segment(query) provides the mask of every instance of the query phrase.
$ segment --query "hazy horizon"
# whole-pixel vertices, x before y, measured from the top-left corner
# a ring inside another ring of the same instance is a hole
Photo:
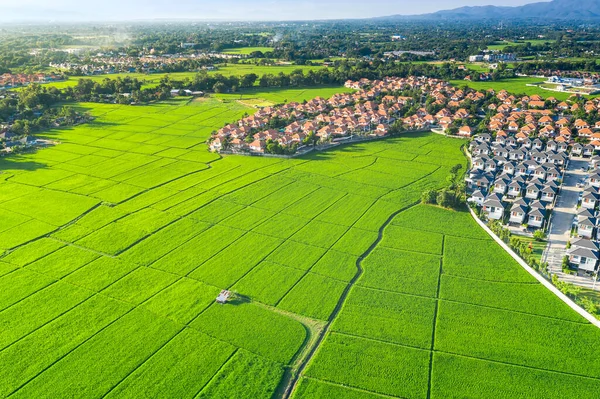
[[[517,6],[546,0],[505,0],[501,2],[490,0],[463,0],[449,1],[435,0],[417,3],[407,0],[375,0],[353,4],[343,0],[300,0],[296,1],[282,0],[255,0],[251,2],[239,0],[223,0],[218,2],[202,0],[184,0],[175,2],[164,0],[140,0],[126,1],[108,0],[95,4],[71,0],[55,0],[50,3],[43,0],[20,0],[16,6],[14,0],[0,0],[0,21],[7,22],[50,21],[80,22],[97,21],[119,21],[165,19],[184,19],[232,21],[318,20],[325,19],[365,18],[399,14],[410,15],[426,13],[466,6],[490,5]]]

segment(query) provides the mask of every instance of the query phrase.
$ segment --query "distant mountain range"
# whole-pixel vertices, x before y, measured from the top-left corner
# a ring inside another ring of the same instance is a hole
[[[492,6],[463,7],[450,10],[439,11],[431,14],[413,15],[409,16],[403,15],[395,15],[379,18],[389,20],[393,19],[404,20],[437,20],[444,21],[495,20],[547,20],[551,21],[562,20],[589,21],[600,21],[600,0],[555,0],[548,2],[533,3],[518,7]]]

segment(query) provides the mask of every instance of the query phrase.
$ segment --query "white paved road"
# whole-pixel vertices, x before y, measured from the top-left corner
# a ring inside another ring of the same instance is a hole
[[[562,273],[562,260],[566,253],[566,245],[569,240],[574,216],[576,215],[579,196],[583,189],[576,186],[588,174],[581,168],[587,168],[589,164],[587,160],[580,158],[573,158],[569,164],[563,185],[553,212],[548,239],[549,244],[546,249],[545,258],[549,265],[548,269],[552,274],[556,274],[560,280],[588,288],[592,288],[593,282],[591,277],[570,275]],[[600,284],[595,288],[600,290]]]

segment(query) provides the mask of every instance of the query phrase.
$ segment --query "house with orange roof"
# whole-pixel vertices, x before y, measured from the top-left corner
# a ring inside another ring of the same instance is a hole
[[[473,133],[473,129],[469,126],[464,126],[460,128],[457,134],[458,136],[465,137],[471,137]]]
[[[259,153],[264,153],[266,146],[265,141],[260,140],[256,140],[251,143],[250,143],[248,147],[250,151],[256,152]]]
[[[580,129],[586,129],[590,127],[588,123],[585,121],[581,119],[577,119],[574,123],[574,127],[579,130]]]
[[[578,136],[581,137],[586,137],[588,138],[592,136],[593,134],[592,130],[588,128],[585,128],[578,130]]]

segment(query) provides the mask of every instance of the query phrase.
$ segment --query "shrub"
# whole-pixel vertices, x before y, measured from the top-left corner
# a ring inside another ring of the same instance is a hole
[[[588,312],[593,315],[597,317],[598,315],[598,304],[590,298],[584,297],[578,301],[581,306]]]
[[[562,262],[562,268],[563,272],[568,273],[570,272],[570,265],[569,258],[568,256],[564,256]]]
[[[423,192],[421,198],[421,202],[425,204],[436,204],[437,202],[438,192],[435,190],[428,190]]]
[[[543,241],[546,237],[546,233],[542,230],[538,230],[534,232],[533,236],[536,241]]]

